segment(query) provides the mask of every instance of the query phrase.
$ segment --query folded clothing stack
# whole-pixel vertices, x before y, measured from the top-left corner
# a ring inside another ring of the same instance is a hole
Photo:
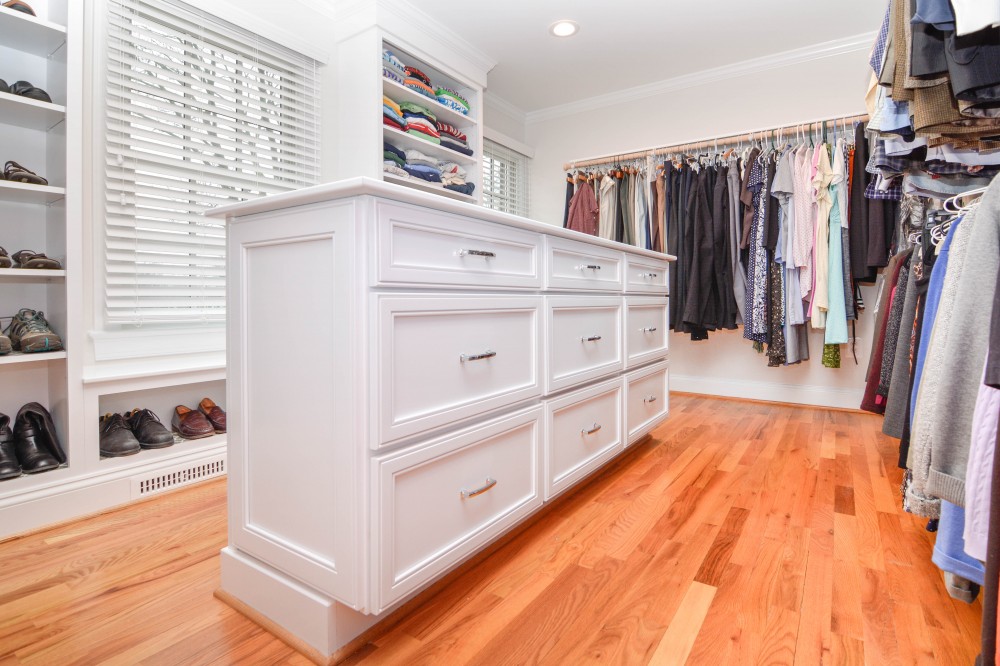
[[[473,156],[473,151],[469,148],[466,135],[453,126],[448,124],[437,122],[436,126],[440,139],[440,144],[443,146],[469,156]]]
[[[442,179],[442,174],[438,165],[438,161],[416,150],[410,149],[405,152],[406,162],[403,168],[409,175],[419,178],[432,183],[441,183]]]
[[[401,177],[408,178],[409,174],[405,171],[404,167],[406,163],[406,156],[404,152],[389,142],[384,142],[383,147],[383,171]]]
[[[407,129],[407,123],[402,110],[393,100],[383,95],[383,124],[405,132]]]
[[[435,92],[428,77],[418,69],[407,65],[405,69],[406,76],[403,83],[406,87],[410,88],[423,95],[435,100],[437,99]]]
[[[404,65],[401,62],[391,51],[384,48],[382,53],[383,63],[383,76],[398,83],[403,84],[407,75]]]
[[[441,173],[441,181],[446,189],[456,191],[464,194],[471,195],[474,190],[475,184],[466,182],[467,173],[464,168],[453,162],[439,162],[438,167]]]
[[[464,115],[469,115],[469,105],[466,99],[457,92],[450,88],[443,87],[435,89],[435,96],[440,103]]]
[[[441,144],[441,139],[437,128],[436,116],[424,106],[410,102],[403,102],[399,105],[406,123],[405,132],[435,144]]]

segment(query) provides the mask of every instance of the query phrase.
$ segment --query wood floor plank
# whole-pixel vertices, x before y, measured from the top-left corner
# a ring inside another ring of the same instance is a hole
[[[897,443],[881,434],[881,419],[865,414],[681,395],[671,397],[671,419],[594,479],[477,565],[455,578],[386,633],[350,657],[346,664],[428,665],[499,664],[757,664],[971,664],[977,652],[982,605],[952,601],[930,557],[935,535],[926,531],[924,521],[901,511]],[[0,543],[0,665],[174,664],[192,666],[215,664],[308,664],[306,658],[212,596],[219,583],[219,551],[226,543],[226,482],[219,480],[173,492],[140,504]]]

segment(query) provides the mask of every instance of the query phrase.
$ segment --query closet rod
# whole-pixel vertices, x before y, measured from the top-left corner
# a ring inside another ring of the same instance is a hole
[[[686,150],[688,151],[745,141],[749,142],[773,132],[782,132],[805,128],[811,131],[819,130],[824,123],[845,123],[867,122],[869,118],[867,114],[842,116],[772,127],[735,134],[699,140],[619,154],[611,154],[600,157],[568,162],[563,165],[563,170],[568,171],[578,168],[608,164],[618,161],[625,161]]]

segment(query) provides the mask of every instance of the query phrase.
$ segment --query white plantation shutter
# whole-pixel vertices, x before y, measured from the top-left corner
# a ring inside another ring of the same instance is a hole
[[[496,142],[484,138],[483,147],[483,206],[491,209],[523,216],[528,215],[528,157]]]
[[[200,213],[216,206],[316,184],[319,172],[319,147],[317,66],[316,62],[182,4],[165,0],[109,0],[106,94],[106,168],[105,301],[109,323],[222,321],[225,317],[225,230],[221,220],[204,218]]]

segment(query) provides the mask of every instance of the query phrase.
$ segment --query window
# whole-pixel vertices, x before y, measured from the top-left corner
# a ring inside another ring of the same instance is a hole
[[[528,157],[494,141],[484,140],[483,155],[483,206],[491,209],[523,216],[528,215],[528,167],[529,161]]]
[[[105,301],[108,324],[141,324],[161,322],[222,322],[225,317],[225,229],[219,221],[203,218],[203,211],[224,204],[311,185],[319,180],[319,143],[317,67],[314,61],[186,6],[162,0],[108,0],[105,179]]]

